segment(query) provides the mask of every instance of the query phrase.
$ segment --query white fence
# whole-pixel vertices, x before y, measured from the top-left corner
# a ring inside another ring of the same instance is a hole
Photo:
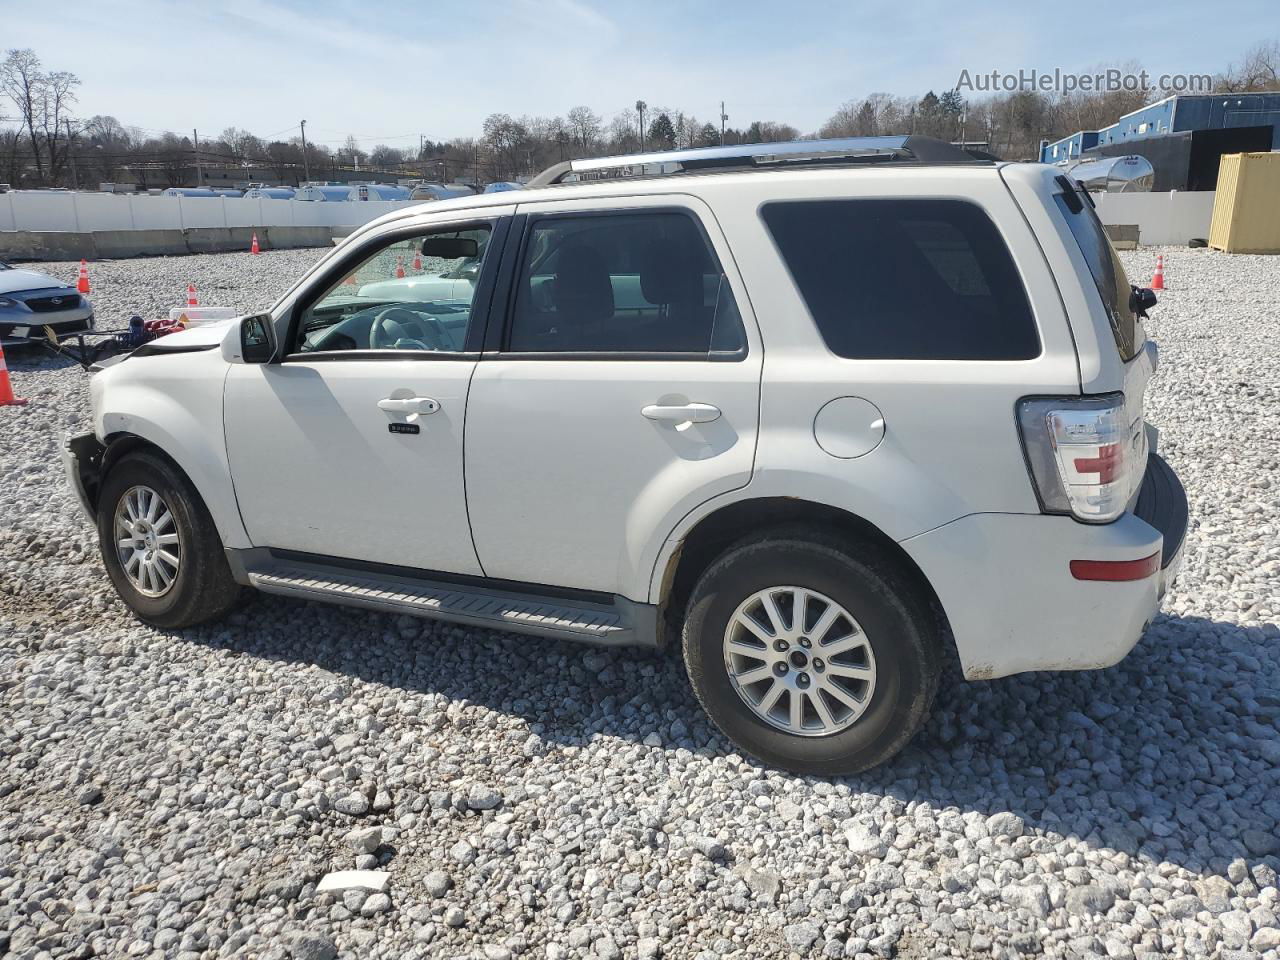
[[[73,232],[295,226],[356,227],[384,213],[410,205],[413,201],[367,201],[315,202],[275,199],[214,198],[58,192],[13,192],[0,194],[0,231]],[[1184,244],[1193,237],[1208,237],[1214,197],[1214,192],[1174,192],[1160,193],[1095,194],[1100,218],[1106,224],[1138,224],[1141,244]]]
[[[75,232],[251,227],[306,226],[355,227],[392,210],[408,206],[413,201],[368,201],[314,202],[277,199],[255,199],[216,197],[171,197],[98,193],[46,192],[12,192],[0,194],[0,231]]]
[[[1170,191],[1159,193],[1114,193],[1094,194],[1099,216],[1103,223],[1111,225],[1139,225],[1139,243],[1145,245],[1185,245],[1191,238],[1208,238],[1215,194],[1211,191],[1193,192]]]

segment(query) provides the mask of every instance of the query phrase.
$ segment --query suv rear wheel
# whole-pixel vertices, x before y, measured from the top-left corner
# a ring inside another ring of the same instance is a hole
[[[111,468],[102,486],[98,504],[98,532],[104,565],[119,595],[141,620],[162,628],[182,628],[222,617],[233,608],[241,592],[230,573],[220,538],[206,507],[185,475],[164,458],[149,452],[129,453]]]
[[[828,775],[852,773],[872,767],[898,752],[924,722],[937,688],[940,667],[938,630],[926,596],[873,548],[864,555],[856,547],[827,540],[816,532],[795,531],[765,535],[733,546],[708,568],[693,591],[685,621],[683,643],[686,665],[696,695],[716,725],[741,748],[768,763],[800,772]]]

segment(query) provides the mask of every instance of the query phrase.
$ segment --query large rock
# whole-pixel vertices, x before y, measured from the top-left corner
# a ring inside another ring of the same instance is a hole
[[[337,956],[337,947],[329,937],[313,932],[293,934],[287,941],[287,947],[290,957],[294,960],[334,960]]]
[[[1103,887],[1095,885],[1087,885],[1069,889],[1066,894],[1065,905],[1068,912],[1078,916],[1086,916],[1094,914],[1105,914],[1114,905],[1115,899],[1114,893]]]
[[[804,921],[786,926],[783,930],[783,939],[790,949],[803,954],[809,950],[821,934],[820,928],[814,922]]]

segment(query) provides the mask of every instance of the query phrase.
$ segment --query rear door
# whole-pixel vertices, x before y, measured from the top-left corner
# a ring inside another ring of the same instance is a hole
[[[669,531],[697,504],[750,481],[756,442],[762,349],[754,321],[723,237],[706,207],[690,196],[658,196],[615,201],[585,200],[520,204],[503,269],[508,294],[504,322],[476,368],[468,404],[465,451],[468,510],[479,560],[489,577],[589,590],[646,600],[653,563]]]

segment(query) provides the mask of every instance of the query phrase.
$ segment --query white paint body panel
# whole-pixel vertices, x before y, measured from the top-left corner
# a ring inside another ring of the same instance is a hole
[[[1118,561],[1142,559],[1162,550],[1162,534],[1130,513],[1107,525],[1085,525],[1066,517],[1001,514],[972,515],[902,542],[942,599],[955,638],[964,674],[968,679],[988,679],[1025,671],[1099,669],[1116,663],[1132,649],[1158,607],[1160,576],[1127,582],[1078,581],[1071,576],[1068,564],[1075,559]]]
[[[278,364],[234,364],[227,379],[225,417],[228,455],[244,524],[253,545],[462,574],[480,575],[468,528],[463,483],[462,437],[468,384],[476,362],[462,359],[429,361],[373,359],[335,362],[294,361]],[[410,396],[434,398],[441,406],[435,413],[410,415],[378,409],[379,399]],[[389,423],[414,423],[421,429],[417,435],[389,433]]]
[[[715,495],[746,486],[751,477],[756,441],[762,348],[745,291],[720,232],[705,205],[686,195],[661,195],[630,200],[627,207],[682,207],[699,217],[719,257],[742,314],[748,342],[748,356],[740,361],[485,359],[477,368],[468,409],[466,456],[469,509],[477,552],[487,576],[616,593],[641,602],[648,598],[650,574],[668,533],[684,515]],[[640,412],[649,405],[681,405],[689,403],[711,404],[722,412],[714,421],[684,425],[649,420]],[[518,212],[532,214],[601,209],[598,201],[569,201],[519,205]]]
[[[241,522],[223,440],[222,388],[229,369],[218,349],[165,356],[131,358],[94,374],[89,381],[95,435],[102,443],[120,434],[131,434],[151,442],[170,456],[191,480],[207,506],[226,547],[243,548],[253,546]],[[195,337],[196,331],[180,335]]]

